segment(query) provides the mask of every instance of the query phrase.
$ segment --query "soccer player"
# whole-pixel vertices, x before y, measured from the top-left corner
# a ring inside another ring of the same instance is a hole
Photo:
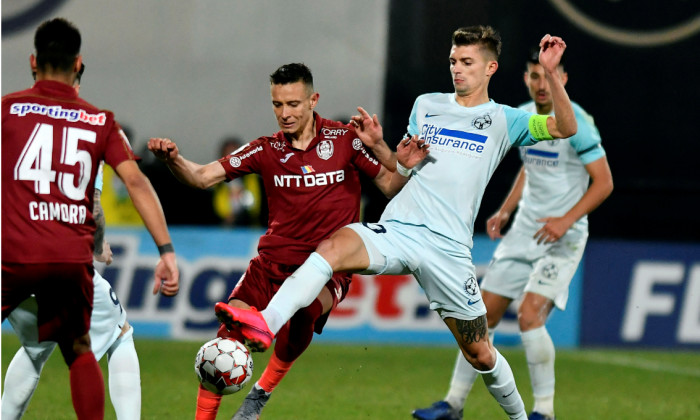
[[[206,165],[200,165],[186,159],[180,154],[177,145],[169,139],[152,138],[147,147],[160,159],[164,161],[179,180],[191,186],[205,188],[252,173],[261,174],[267,196],[269,212],[268,231],[260,238],[257,256],[251,260],[249,266],[230,295],[229,305],[242,308],[264,308],[286,278],[298,268],[321,241],[343,226],[359,220],[360,190],[359,172],[368,175],[383,192],[391,191],[391,181],[403,183],[403,177],[395,174],[395,157],[384,141],[374,143],[372,151],[393,167],[389,170],[367,151],[358,137],[363,135],[352,126],[323,118],[314,111],[320,95],[314,91],[312,72],[305,64],[293,63],[281,66],[269,76],[272,105],[280,130],[272,136],[261,137],[228,155]],[[310,343],[314,332],[321,333],[331,310],[346,296],[351,278],[348,272],[327,277],[315,292],[313,298],[280,327],[274,352],[267,367],[242,404],[233,419],[257,419],[271,393]],[[222,396],[208,391],[200,385],[197,399],[196,420],[215,419]],[[223,323],[216,336],[245,340],[235,328],[230,333]]]
[[[241,309],[218,303],[216,309],[218,317],[232,327],[238,325],[240,331],[250,341],[258,341],[260,349],[268,346],[277,331],[298,309],[306,306],[333,273],[349,271],[380,274],[413,274],[425,291],[432,309],[438,312],[458,343],[464,356],[473,367],[482,373],[486,387],[511,419],[526,419],[524,406],[507,361],[489,342],[486,324],[486,309],[481,297],[470,252],[474,219],[489,178],[511,145],[529,145],[536,141],[569,137],[577,132],[574,112],[558,73],[558,64],[566,46],[561,38],[545,35],[541,41],[540,61],[551,89],[555,116],[543,116],[497,104],[488,98],[488,86],[491,76],[496,72],[501,45],[500,37],[491,27],[476,26],[456,30],[453,34],[449,62],[455,92],[420,95],[415,102],[409,120],[409,135],[418,136],[430,145],[430,154],[415,166],[405,161],[397,154],[397,172],[409,178],[405,187],[389,202],[378,224],[353,224],[341,229],[320,244],[303,265],[289,277],[263,311]],[[380,131],[376,120],[361,115],[352,120],[364,126],[366,132]],[[413,142],[412,137],[399,143]]]
[[[141,404],[141,389],[138,357],[134,346],[133,329],[126,320],[126,313],[110,285],[96,270],[93,277],[94,287],[93,306],[89,332],[92,350],[98,362],[107,353],[108,359],[110,397],[119,420],[140,420]],[[38,383],[43,367],[55,348],[57,343],[49,341],[38,342],[37,319],[37,306],[35,297],[31,297],[19,305],[8,318],[22,345],[8,366],[5,378],[2,400],[2,418],[9,420],[22,418]],[[108,264],[112,263],[112,253],[108,243],[104,240],[105,220],[100,201],[102,186],[102,164],[95,181],[94,211],[93,215],[96,223],[94,260]]]
[[[572,137],[520,148],[523,165],[510,192],[501,207],[487,222],[487,232],[491,239],[502,238],[501,231],[518,208],[512,226],[498,246],[482,283],[482,296],[487,309],[487,322],[490,330],[495,329],[511,302],[522,296],[518,311],[518,320],[528,365],[534,397],[534,407],[529,420],[555,419],[553,403],[555,378],[554,370],[555,348],[545,325],[548,316],[554,307],[564,311],[568,297],[568,287],[583,254],[588,235],[587,215],[601,204],[611,194],[613,187],[612,177],[598,131],[591,117],[575,102],[573,105],[579,131]],[[466,398],[478,373],[459,356],[456,361],[449,390],[444,400],[436,402],[429,408],[415,410],[412,415],[420,420],[461,419]],[[519,108],[542,115],[550,115],[553,110],[553,100],[551,88],[535,50],[527,61],[524,80],[532,100]],[[568,76],[560,62],[559,75],[562,84],[566,84]]]
[[[160,203],[148,180],[139,170],[134,153],[111,112],[99,109],[79,98],[73,86],[83,63],[80,31],[62,17],[43,22],[36,31],[34,42],[36,53],[31,55],[30,64],[37,81],[32,88],[2,97],[2,320],[33,293],[37,303],[38,341],[56,341],[69,368],[72,400],[78,419],[100,419],[104,417],[104,386],[101,370],[91,350],[88,332],[93,301],[93,258],[95,223],[93,213],[94,183],[100,160],[107,162],[121,178],[161,253],[161,257],[156,266],[154,291],[169,296],[176,294],[179,287],[179,275],[174,251]]]

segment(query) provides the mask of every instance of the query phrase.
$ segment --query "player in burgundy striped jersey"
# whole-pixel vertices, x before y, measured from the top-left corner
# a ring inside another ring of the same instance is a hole
[[[134,153],[111,112],[98,109],[80,98],[73,86],[83,64],[80,52],[81,36],[77,28],[64,19],[58,18],[40,24],[35,34],[36,55],[30,57],[31,67],[36,76],[36,84],[30,89],[2,97],[2,316],[3,320],[24,300],[34,293],[38,306],[39,341],[56,341],[70,370],[71,395],[78,419],[96,420],[104,418],[104,386],[101,370],[91,350],[88,332],[93,299],[93,258],[95,223],[93,215],[94,181],[101,160],[105,160],[122,179],[162,255],[155,269],[155,290],[167,295],[175,295],[179,287],[176,260],[162,209],[149,181],[139,170]]]
[[[311,71],[304,64],[292,63],[280,67],[270,77],[271,98],[274,112],[281,130],[272,136],[260,137],[229,155],[205,165],[200,165],[183,158],[175,143],[168,139],[155,138],[150,140],[148,147],[157,157],[165,162],[178,179],[189,185],[204,188],[251,173],[261,174],[267,196],[269,211],[268,231],[259,240],[259,255],[253,259],[228,299],[231,306],[264,308],[286,277],[299,267],[321,241],[346,224],[359,221],[360,193],[360,172],[368,175],[385,194],[395,193],[406,181],[379,163],[374,154],[394,154],[383,141],[372,145],[372,153],[366,150],[353,126],[325,119],[314,112],[320,96],[314,91]],[[233,419],[256,419],[275,387],[311,342],[314,331],[320,334],[330,312],[346,295],[351,278],[351,274],[339,273],[334,275],[311,304],[297,312],[278,334],[274,352],[265,371],[249,393]],[[212,393],[199,386],[196,420],[215,419],[221,396]],[[230,336],[245,341],[239,332],[229,331],[222,324],[217,336]]]

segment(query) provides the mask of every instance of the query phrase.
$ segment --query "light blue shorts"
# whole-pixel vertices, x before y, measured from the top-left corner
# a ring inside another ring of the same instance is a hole
[[[519,231],[510,230],[503,238],[497,247],[481,285],[484,290],[515,300],[519,298],[525,292],[535,293],[551,299],[557,308],[564,311],[568,298],[568,288],[582,257],[588,236],[587,232],[583,232],[570,229],[566,234],[555,243],[538,245],[532,234]]]
[[[443,319],[449,317],[464,320],[472,320],[486,313],[478,284],[474,266],[472,262],[470,249],[465,245],[431,231],[424,226],[405,224],[395,221],[382,221],[378,223],[357,223],[349,225],[362,239],[369,255],[370,267],[361,274],[379,274],[392,275],[413,274],[425,292],[430,304],[430,309],[437,311]]]

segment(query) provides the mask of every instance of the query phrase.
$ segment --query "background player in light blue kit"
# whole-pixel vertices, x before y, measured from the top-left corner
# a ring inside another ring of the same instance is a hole
[[[591,117],[575,102],[573,106],[578,125],[578,133],[568,139],[540,142],[533,146],[520,148],[523,165],[510,192],[501,207],[487,222],[487,232],[492,239],[501,238],[501,231],[506,225],[514,211],[518,209],[512,226],[497,248],[482,284],[482,296],[487,309],[488,326],[493,331],[514,299],[522,298],[518,311],[519,326],[528,364],[534,399],[534,407],[529,419],[554,419],[554,371],[555,349],[544,323],[554,307],[565,310],[568,294],[568,287],[581,259],[588,236],[587,214],[599,206],[610,194],[613,188],[612,177],[598,131]],[[461,420],[466,397],[479,374],[458,354],[448,394],[443,401],[438,401],[429,408],[414,410],[413,417],[423,420]],[[553,110],[552,95],[542,67],[538,61],[538,51],[534,51],[528,59],[524,80],[532,100],[519,108],[543,115],[550,115]],[[559,70],[562,84],[566,84],[568,76],[561,64]]]
[[[286,280],[266,309],[261,312],[230,307],[222,303],[216,305],[217,314],[221,320],[264,348],[270,344],[274,335],[297,310],[308,305],[336,270],[378,274],[413,274],[425,291],[431,309],[437,311],[454,336],[468,362],[482,373],[488,389],[511,419],[526,419],[525,409],[508,363],[489,342],[486,324],[486,309],[481,297],[471,256],[473,224],[487,183],[498,164],[512,145],[529,145],[539,140],[569,137],[577,132],[574,113],[559,74],[558,64],[566,46],[561,38],[545,35],[541,42],[540,59],[551,87],[555,116],[539,115],[495,103],[488,96],[488,83],[497,69],[501,45],[500,37],[491,27],[478,26],[459,29],[453,33],[449,62],[455,92],[421,95],[415,102],[409,121],[409,139],[402,140],[398,153],[397,172],[407,178],[406,184],[389,203],[377,224],[352,224],[337,231],[330,239],[323,241],[300,268]],[[353,118],[358,127],[358,136],[368,145],[381,141],[383,136],[378,120],[364,113]],[[401,150],[408,144],[423,141],[424,147],[410,149],[409,157]],[[431,154],[415,165],[415,156],[428,148]],[[381,162],[390,167],[393,162]]]

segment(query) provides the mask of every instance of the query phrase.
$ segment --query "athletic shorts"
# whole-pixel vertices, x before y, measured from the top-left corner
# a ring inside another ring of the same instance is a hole
[[[247,269],[236,285],[228,299],[238,299],[259,310],[265,309],[274,295],[281,286],[285,279],[291,275],[300,266],[279,264],[271,262],[261,256],[257,256],[251,260]],[[333,301],[332,310],[344,299],[348,291],[352,275],[347,273],[335,273],[325,286],[330,290]],[[329,311],[317,320],[313,330],[320,335],[331,311]]]
[[[94,287],[94,293],[93,308],[89,333],[92,351],[96,359],[100,360],[121,334],[122,327],[126,321],[126,314],[110,285],[96,270],[93,277]],[[33,296],[24,301],[9,315],[8,319],[19,338],[20,342],[33,360],[40,359],[39,354],[48,351],[53,351],[55,343],[50,341],[38,342],[37,320],[38,307],[36,300]]]
[[[486,309],[482,299],[469,247],[432,231],[423,226],[405,224],[395,221],[382,221],[378,223],[355,223],[348,226],[362,238],[370,260],[370,267],[360,274],[385,274],[390,275],[413,274],[424,291],[429,301],[431,309],[437,311],[443,319],[449,317],[464,320],[471,320],[486,314]]]
[[[36,298],[38,309],[37,315],[38,341],[48,340],[69,343],[89,332],[93,298],[93,281],[94,270],[91,263],[42,263],[38,264],[12,263],[2,263],[2,316],[3,320],[22,302],[33,294]]]
[[[536,293],[552,300],[557,308],[564,311],[568,298],[568,288],[582,257],[588,236],[587,232],[570,229],[566,234],[555,243],[538,245],[532,234],[511,230],[504,236],[495,251],[491,262],[482,281],[482,289],[511,299],[517,299],[525,292]]]

